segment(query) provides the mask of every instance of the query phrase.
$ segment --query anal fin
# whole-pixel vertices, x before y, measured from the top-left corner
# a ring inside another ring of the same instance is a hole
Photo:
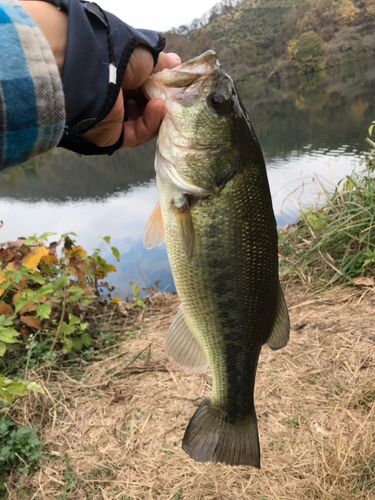
[[[144,238],[143,242],[146,249],[150,249],[157,245],[160,245],[164,240],[164,228],[161,211],[159,201],[150,216],[145,226]]]
[[[266,343],[267,343],[272,350],[280,349],[286,346],[289,339],[290,329],[289,316],[284,296],[282,291],[280,285],[279,286],[277,304],[277,308],[273,327],[272,331]]]
[[[199,373],[204,371],[207,369],[208,365],[207,359],[198,341],[194,336],[189,327],[184,317],[182,306],[181,305],[168,331],[165,346],[165,350],[167,355],[171,360],[173,362],[189,373]]]

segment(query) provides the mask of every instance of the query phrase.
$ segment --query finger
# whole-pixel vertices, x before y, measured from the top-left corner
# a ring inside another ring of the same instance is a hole
[[[150,74],[152,70],[153,66],[153,58],[151,53],[149,49],[144,46],[140,45],[135,48],[127,66],[122,84],[122,89],[135,89],[144,83]]]
[[[128,120],[135,120],[141,115],[138,104],[135,100],[127,100],[126,105],[126,115]]]
[[[181,59],[177,54],[173,53],[169,53],[161,52],[159,55],[158,62],[156,66],[154,67],[153,71],[154,73],[159,72],[166,68],[171,69],[181,64]]]
[[[147,105],[142,116],[138,117],[136,121],[128,121],[124,123],[124,140],[122,148],[135,148],[154,138],[158,133],[162,117],[164,106],[164,101],[161,99],[152,99]]]

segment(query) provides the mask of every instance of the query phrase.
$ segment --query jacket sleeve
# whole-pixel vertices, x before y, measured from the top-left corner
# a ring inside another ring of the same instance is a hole
[[[26,11],[13,0],[0,0],[0,158],[0,170],[22,163],[39,154],[44,153],[56,146],[61,139],[65,124],[65,104],[62,83],[52,51],[42,33]]]
[[[137,46],[142,45],[149,49],[156,65],[160,53],[165,45],[165,39],[155,31],[149,30],[135,29],[112,14],[104,10],[97,4],[83,0],[45,0],[68,14],[68,35],[62,74],[62,79],[66,102],[66,125],[60,146],[84,155],[97,154],[111,154],[122,145],[123,137],[119,138],[115,145],[105,148],[100,148],[81,139],[82,134],[93,128],[107,116],[116,102],[130,57]]]

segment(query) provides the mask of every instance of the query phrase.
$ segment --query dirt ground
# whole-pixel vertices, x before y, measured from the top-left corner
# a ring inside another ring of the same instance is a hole
[[[121,320],[124,342],[102,352],[95,362],[82,366],[79,371],[38,371],[32,374],[46,390],[46,396],[35,395],[18,403],[18,423],[39,426],[39,437],[45,445],[41,468],[26,479],[12,476],[7,484],[11,499],[186,500],[375,500],[375,321],[374,317],[375,291],[373,287],[337,288],[323,295],[314,295],[295,286],[289,288],[287,295],[292,327],[290,343],[277,353],[264,346],[258,368],[255,398],[262,455],[262,470],[207,463],[196,463],[181,450],[181,440],[189,420],[200,403],[210,393],[211,377],[209,371],[196,375],[187,374],[168,361],[163,350],[165,335],[178,306],[176,295],[157,295],[153,297],[144,316],[135,320]]]

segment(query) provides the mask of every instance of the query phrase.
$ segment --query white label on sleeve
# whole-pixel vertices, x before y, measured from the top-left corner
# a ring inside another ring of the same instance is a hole
[[[111,63],[109,66],[109,83],[117,84],[117,70],[116,66]]]

